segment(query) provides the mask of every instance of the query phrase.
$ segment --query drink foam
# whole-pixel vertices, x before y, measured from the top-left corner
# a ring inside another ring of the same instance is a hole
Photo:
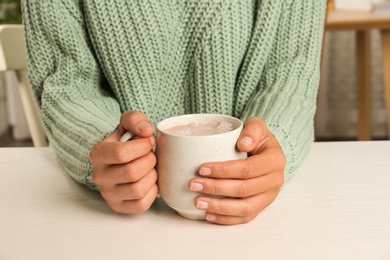
[[[200,136],[213,135],[225,133],[234,130],[234,126],[231,122],[223,121],[219,122],[219,121],[204,120],[195,121],[187,124],[173,126],[165,130],[166,134],[167,133],[178,135],[191,136]]]

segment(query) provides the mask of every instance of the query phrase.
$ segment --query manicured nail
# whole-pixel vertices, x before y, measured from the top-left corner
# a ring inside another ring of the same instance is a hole
[[[139,129],[140,131],[144,131],[146,129],[150,127],[151,127],[153,126],[149,123],[144,121],[145,122],[141,122],[139,125]]]
[[[207,221],[211,221],[211,222],[215,221],[217,217],[215,216],[217,215],[208,213],[207,215],[206,213],[206,219]]]
[[[209,206],[208,202],[200,200],[200,202],[199,200],[196,206],[198,209],[203,209],[203,210],[208,208]]]
[[[199,169],[199,174],[202,176],[210,176],[211,174],[211,169],[206,167],[201,167],[200,171]]]
[[[245,146],[251,146],[253,142],[251,138],[247,137],[245,137],[240,140],[240,144],[244,145]]]
[[[194,192],[202,191],[203,189],[203,185],[199,183],[193,182],[192,182],[190,186],[190,191],[196,191]]]

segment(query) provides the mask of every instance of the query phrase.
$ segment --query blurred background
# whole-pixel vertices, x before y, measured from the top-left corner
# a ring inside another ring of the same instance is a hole
[[[321,83],[319,88],[318,109],[316,117],[316,141],[350,141],[358,139],[358,125],[356,85],[356,32],[352,30],[330,31],[326,30],[324,40]],[[16,77],[13,71],[0,72],[0,147],[23,146],[33,146],[30,133],[22,107],[19,93],[16,89]],[[371,38],[371,59],[369,63],[372,72],[371,77],[371,139],[377,140],[388,139],[386,104],[385,102],[380,33],[378,29],[372,28],[370,32]],[[337,0],[328,2],[329,12],[356,12],[357,16],[366,13],[378,14],[382,17],[390,17],[390,1],[386,0]],[[13,0],[0,0],[0,24],[21,24],[20,2]]]
[[[22,107],[21,99],[16,87],[17,82],[15,72],[11,71],[7,71],[5,72],[0,72],[0,147],[15,146],[32,146],[32,143],[30,133]],[[16,0],[0,0],[0,24],[21,24],[22,21],[21,16],[20,1]]]
[[[319,93],[320,93],[316,121],[316,135],[318,140],[355,140],[357,137],[357,126],[358,118],[357,114],[356,75],[356,31],[352,30],[342,30],[338,31],[326,31],[325,34],[322,63],[322,78]],[[370,30],[371,38],[371,60],[369,65],[371,68],[371,118],[372,116],[371,128],[372,139],[388,139],[386,106],[384,96],[384,87],[380,33],[378,29],[374,28]],[[328,1],[328,15],[332,12],[340,12],[342,18],[352,13],[355,17],[364,16],[366,12],[386,18],[390,16],[390,1],[380,0],[338,0],[333,1]]]

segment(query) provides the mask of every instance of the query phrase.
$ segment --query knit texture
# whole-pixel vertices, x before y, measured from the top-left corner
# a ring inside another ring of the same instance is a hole
[[[280,143],[287,159],[285,174],[286,180],[292,176],[307,153],[314,138],[313,119],[316,107],[316,98],[319,81],[319,69],[326,0],[131,0],[68,0],[56,1],[26,0],[22,3],[26,37],[30,81],[40,107],[44,124],[49,140],[66,170],[78,181],[96,189],[91,177],[91,165],[89,159],[89,151],[117,127],[121,113],[127,110],[139,110],[146,114],[154,125],[161,120],[171,116],[192,113],[215,113],[232,115],[243,120],[253,115],[263,118]]]

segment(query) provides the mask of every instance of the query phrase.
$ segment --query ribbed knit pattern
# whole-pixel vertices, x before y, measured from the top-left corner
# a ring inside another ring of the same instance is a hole
[[[131,0],[66,0],[58,1],[24,0],[23,7],[30,80],[41,110],[42,116],[49,140],[65,168],[76,180],[96,189],[91,179],[91,166],[89,160],[89,152],[93,146],[115,130],[118,124],[121,113],[127,110],[138,110],[143,111],[154,125],[161,120],[171,116],[190,113],[216,113],[233,115],[244,120],[250,116],[262,117],[281,144],[287,158],[286,180],[294,173],[308,151],[314,139],[313,121],[319,77],[319,67],[326,0]]]

